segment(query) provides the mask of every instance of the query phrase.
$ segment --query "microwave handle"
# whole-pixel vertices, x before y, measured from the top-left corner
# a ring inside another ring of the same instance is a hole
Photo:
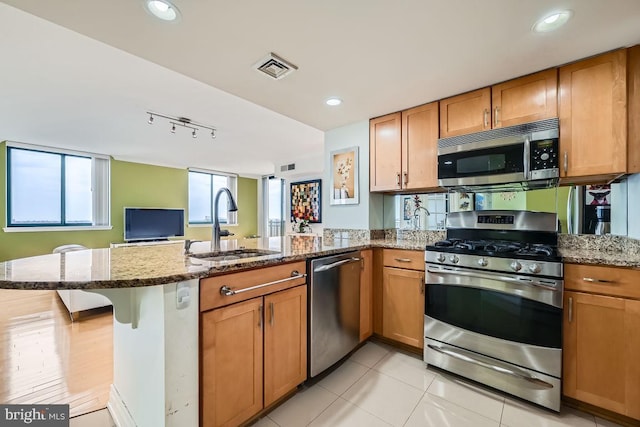
[[[530,140],[529,136],[526,136],[524,140],[523,155],[523,169],[524,169],[523,173],[526,180],[530,180],[531,178],[530,165]]]

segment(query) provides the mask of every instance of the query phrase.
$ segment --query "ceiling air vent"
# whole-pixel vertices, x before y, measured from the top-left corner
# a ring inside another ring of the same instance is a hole
[[[267,57],[255,64],[254,68],[274,79],[280,79],[284,77],[288,74],[298,69],[298,67],[273,53],[270,53]]]
[[[280,168],[280,171],[283,172],[285,172],[295,170],[295,163],[291,163],[293,164],[282,165]]]

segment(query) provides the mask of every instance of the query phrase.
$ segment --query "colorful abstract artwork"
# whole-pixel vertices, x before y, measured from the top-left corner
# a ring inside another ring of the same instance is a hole
[[[291,218],[297,220],[305,220],[311,223],[321,223],[321,179],[290,183],[291,203]]]

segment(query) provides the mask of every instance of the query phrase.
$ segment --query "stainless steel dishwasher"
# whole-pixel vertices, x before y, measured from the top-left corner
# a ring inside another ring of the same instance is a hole
[[[310,260],[309,312],[309,378],[313,377],[319,374],[341,359],[359,344],[360,304],[360,283],[361,261],[360,252],[356,251],[343,254]]]

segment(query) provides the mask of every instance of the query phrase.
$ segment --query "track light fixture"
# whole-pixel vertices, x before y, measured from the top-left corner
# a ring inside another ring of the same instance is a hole
[[[148,123],[153,125],[154,121],[154,117],[161,117],[167,119],[171,125],[170,132],[174,134],[176,130],[176,126],[181,126],[192,130],[191,134],[193,138],[197,138],[197,130],[202,129],[206,129],[211,131],[211,136],[214,140],[216,137],[217,129],[212,126],[205,125],[195,122],[188,118],[182,117],[174,117],[157,113],[150,111],[146,111],[149,116]]]

